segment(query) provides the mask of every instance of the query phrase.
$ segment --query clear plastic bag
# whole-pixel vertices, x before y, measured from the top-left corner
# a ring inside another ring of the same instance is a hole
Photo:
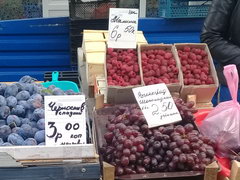
[[[240,147],[240,106],[237,100],[238,84],[239,80],[238,73],[237,69],[235,65],[229,65],[224,67],[224,75],[227,81],[228,86],[232,99],[231,101],[222,102],[213,109],[199,127],[199,128],[203,135],[207,136],[216,142],[217,150],[216,152],[218,156],[223,157],[228,157],[229,151],[230,150]]]

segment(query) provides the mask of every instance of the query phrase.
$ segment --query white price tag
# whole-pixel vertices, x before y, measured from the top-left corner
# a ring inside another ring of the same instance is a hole
[[[135,88],[133,90],[136,99],[145,117],[148,124],[149,128],[155,127],[180,121],[182,120],[179,112],[169,91],[167,87],[164,83],[160,83],[162,84],[159,84],[147,86]]]
[[[45,111],[45,115],[46,145],[49,146],[72,145],[86,144],[86,112],[85,95],[70,95],[66,96],[44,96]]]
[[[138,9],[134,9],[116,8],[110,8],[109,17],[109,32],[108,47],[111,48],[136,48],[136,33],[138,26]]]

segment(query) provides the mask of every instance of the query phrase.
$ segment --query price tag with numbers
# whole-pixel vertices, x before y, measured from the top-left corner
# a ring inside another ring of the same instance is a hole
[[[159,84],[147,86],[135,88],[133,90],[136,99],[145,117],[148,124],[149,128],[155,127],[180,121],[182,120],[179,112],[169,91],[167,87],[164,83],[160,83],[162,84]]]
[[[108,47],[111,48],[136,48],[136,34],[138,26],[138,9],[134,9],[116,8],[110,8],[109,17],[109,32]]]
[[[45,115],[46,145],[49,146],[73,145],[86,144],[86,112],[85,95],[69,95],[67,96],[45,96],[44,100],[45,110]]]

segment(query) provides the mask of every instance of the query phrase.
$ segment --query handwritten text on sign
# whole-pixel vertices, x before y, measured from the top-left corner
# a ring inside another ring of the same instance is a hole
[[[109,34],[108,47],[111,48],[136,48],[136,33],[138,25],[138,9],[134,9],[114,8],[110,8],[109,17]]]
[[[86,114],[85,95],[74,95],[72,96],[45,96],[45,117],[46,123],[45,121],[46,137],[46,146],[71,145],[77,145],[86,143]]]
[[[150,128],[158,126],[176,122],[182,120],[179,112],[166,85],[164,83],[136,88],[133,89],[133,90],[135,97],[147,121],[148,125]]]

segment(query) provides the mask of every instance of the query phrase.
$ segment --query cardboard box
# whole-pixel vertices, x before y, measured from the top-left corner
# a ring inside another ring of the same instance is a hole
[[[106,86],[107,103],[110,104],[121,104],[136,103],[136,100],[132,90],[134,88],[139,87],[143,85],[142,82],[143,82],[141,79],[141,84],[133,86],[128,86],[124,87],[120,86],[109,86],[107,80],[107,74],[106,61],[105,59],[104,68],[105,72]],[[107,53],[106,51],[105,56]],[[140,69],[140,64],[139,67]],[[140,73],[139,75],[141,76]]]
[[[176,62],[176,67],[178,68],[179,72],[178,77],[179,83],[166,84],[170,92],[173,93],[179,93],[181,89],[183,82],[183,78],[182,73],[180,69],[181,69],[180,61],[175,48],[173,45],[165,44],[140,44],[138,50],[138,56],[140,67],[140,71],[142,79],[142,84],[145,85],[144,81],[143,80],[142,62],[141,57],[141,53],[143,50],[147,50],[158,49],[167,50],[171,51]]]
[[[208,85],[184,85],[183,83],[182,89],[180,93],[180,97],[184,100],[186,101],[188,95],[196,95],[196,103],[199,104],[211,104],[211,101],[219,85],[219,84],[216,71],[213,62],[212,57],[208,48],[207,44],[203,43],[176,43],[178,44],[174,44],[177,50],[183,49],[182,48],[187,45],[191,47],[198,48],[202,49],[206,51],[208,55],[208,59],[210,64],[210,68],[211,74],[214,80],[214,84]],[[205,107],[200,107],[203,108]]]

